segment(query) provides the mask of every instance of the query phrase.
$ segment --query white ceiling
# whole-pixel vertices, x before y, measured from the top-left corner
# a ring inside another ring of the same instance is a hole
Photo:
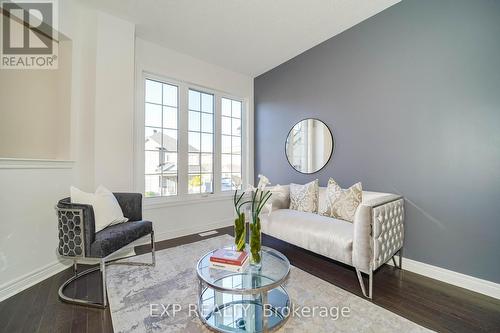
[[[253,76],[261,74],[292,58],[310,48],[351,27],[396,3],[401,0],[87,0],[86,2],[98,9],[136,24],[136,35],[140,38],[154,42],[169,48],[234,71]]]

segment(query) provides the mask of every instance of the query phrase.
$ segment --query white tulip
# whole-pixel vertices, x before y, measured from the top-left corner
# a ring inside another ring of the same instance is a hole
[[[267,185],[271,184],[270,183],[269,179],[266,176],[258,174],[259,182],[257,186],[257,188],[263,191]]]

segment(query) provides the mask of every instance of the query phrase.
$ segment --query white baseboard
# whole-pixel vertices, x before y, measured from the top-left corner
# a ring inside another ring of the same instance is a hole
[[[30,287],[42,281],[51,276],[56,274],[69,267],[71,265],[58,261],[56,261],[39,269],[24,275],[14,280],[8,282],[0,286],[0,302]]]
[[[463,288],[489,296],[500,300],[500,284],[485,280],[442,268],[403,257],[403,269],[409,271],[447,283]],[[398,261],[398,256],[394,256],[397,263]],[[391,260],[386,264],[393,265]]]

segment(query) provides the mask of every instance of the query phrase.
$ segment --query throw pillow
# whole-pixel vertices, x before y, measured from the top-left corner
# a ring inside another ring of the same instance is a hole
[[[317,179],[313,181],[304,185],[294,184],[290,184],[290,209],[305,212],[317,213],[318,209],[318,198],[319,184]]]
[[[128,218],[124,217],[123,212],[116,198],[112,192],[103,186],[101,184],[97,189],[95,194],[97,199],[96,205],[98,208],[102,225],[108,226],[120,223],[127,222]]]
[[[330,216],[331,217],[344,220],[349,222],[353,222],[355,213],[362,200],[362,185],[360,181],[347,189],[343,189],[330,177],[327,188],[327,207],[322,215]]]
[[[125,218],[117,200],[111,191],[102,186],[99,186],[95,193],[87,193],[75,187],[71,187],[70,191],[72,203],[88,204],[93,206],[95,222],[95,233],[111,225],[128,221],[128,218]]]
[[[328,202],[327,197],[327,188],[325,187],[319,187],[318,202],[318,214],[328,216],[330,215]]]

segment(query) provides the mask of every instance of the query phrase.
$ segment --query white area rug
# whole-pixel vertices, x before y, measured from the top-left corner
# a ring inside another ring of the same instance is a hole
[[[189,312],[189,304],[197,304],[197,280],[195,266],[200,257],[212,249],[232,244],[232,237],[226,235],[156,252],[157,267],[123,266],[110,266],[107,273],[108,293],[114,332],[210,332],[197,317]],[[301,270],[293,266],[286,287],[294,305],[305,306],[350,307],[349,317],[340,316],[336,320],[332,317],[301,317],[291,316],[279,332],[295,333],[309,332],[314,333],[329,332],[430,332],[430,331],[406,319]],[[164,309],[156,307],[156,316],[151,316],[151,304],[161,304],[166,305],[179,303],[183,309],[174,316],[157,316]],[[149,262],[151,258],[149,253],[128,260]]]

